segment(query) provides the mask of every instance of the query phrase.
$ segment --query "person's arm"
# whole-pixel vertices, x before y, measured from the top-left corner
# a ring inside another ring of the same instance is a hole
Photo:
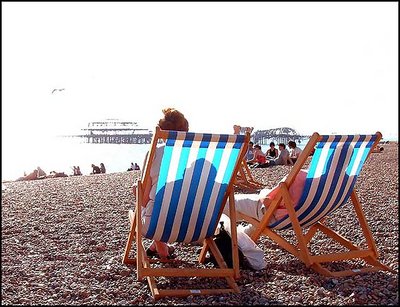
[[[152,187],[151,175],[149,179],[150,181],[146,186],[143,192],[143,199],[142,206],[145,207],[146,207],[149,200],[150,200],[149,193],[150,195],[151,185]],[[141,178],[143,179],[145,168],[148,157],[149,152],[147,152],[144,159],[143,166],[141,172]],[[136,199],[137,195],[137,183],[135,182],[133,186],[133,194],[135,197]]]

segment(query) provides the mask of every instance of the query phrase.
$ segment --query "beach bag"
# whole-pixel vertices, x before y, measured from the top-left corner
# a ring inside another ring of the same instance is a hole
[[[223,221],[220,221],[220,225],[218,233],[215,235],[213,239],[223,257],[226,264],[228,268],[233,268],[232,251],[232,242],[231,238],[229,234],[225,229]],[[239,248],[239,265],[242,269],[247,267],[244,256]],[[208,260],[216,266],[218,265],[216,260],[211,251],[209,251],[210,255]]]
[[[239,254],[239,265],[241,269],[246,269],[260,270],[266,268],[266,263],[264,259],[264,253],[262,249],[258,247],[254,241],[244,232],[244,228],[242,225],[238,225],[237,230],[237,235]],[[220,220],[221,227],[218,228],[219,232],[215,235],[214,240],[220,251],[224,259],[228,266],[232,268],[231,242],[230,231],[230,221],[227,215],[222,214]],[[215,257],[210,257],[210,260],[216,265]],[[223,226],[225,221],[226,226],[227,227]],[[210,256],[212,255],[210,251]]]

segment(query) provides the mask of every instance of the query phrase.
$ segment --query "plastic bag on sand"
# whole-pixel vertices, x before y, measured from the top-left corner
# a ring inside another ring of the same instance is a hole
[[[237,230],[237,234],[238,246],[244,255],[250,266],[255,270],[260,270],[266,268],[266,263],[264,260],[264,254],[263,250],[259,248],[251,238],[244,232],[244,228],[242,225],[238,225]],[[230,218],[226,215],[222,213],[220,221],[224,221],[224,226],[227,232],[231,235]]]

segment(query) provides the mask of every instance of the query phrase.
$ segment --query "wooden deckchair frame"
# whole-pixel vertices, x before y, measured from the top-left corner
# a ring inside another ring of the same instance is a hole
[[[153,268],[152,265],[155,262],[162,265],[162,261],[151,260],[147,257],[142,240],[142,234],[141,212],[143,192],[145,188],[146,184],[150,184],[149,179],[151,164],[153,160],[157,143],[159,139],[166,139],[168,136],[168,131],[164,131],[157,128],[152,141],[150,153],[146,163],[143,181],[139,180],[137,184],[137,196],[135,206],[135,211],[129,209],[130,230],[123,257],[123,263],[136,265],[137,271],[137,279],[141,280],[146,277],[152,294],[154,299],[158,299],[165,296],[178,296],[203,295],[229,293],[239,293],[240,290],[235,280],[240,277],[239,270],[239,259],[236,226],[231,228],[233,268],[228,268],[212,237],[204,239],[202,250],[198,258],[199,263],[204,263],[207,250],[210,249],[214,256],[218,264],[218,268],[194,268],[190,269],[184,268]],[[157,285],[156,277],[160,276],[169,277],[198,277],[225,278],[227,284],[227,288],[209,289],[160,289]],[[233,185],[234,175],[233,175],[228,185],[227,190],[223,199],[223,205],[228,199],[231,225],[236,225],[236,216]],[[237,161],[241,161],[246,153],[250,135],[247,133]],[[136,243],[136,257],[129,257],[134,239]],[[237,162],[232,174],[236,174],[240,163]],[[222,205],[219,213],[218,218],[221,216],[224,206]]]
[[[247,163],[244,159],[241,164],[235,180],[235,186],[242,189],[247,190],[254,191],[259,190],[264,188],[265,186],[264,184],[255,180]]]
[[[262,183],[255,180],[249,167],[246,160],[246,157],[244,157],[240,165],[239,170],[237,173],[236,178],[234,183],[236,187],[245,190],[252,191],[256,191],[264,188],[265,184]],[[253,129],[252,127],[250,131],[254,130]],[[246,128],[250,128],[248,127],[243,127]],[[243,133],[245,132],[240,132]]]
[[[293,201],[289,193],[289,188],[315,146],[322,139],[318,133],[314,133],[307,144],[285,181],[281,182],[279,186],[279,191],[268,207],[261,221],[256,220],[237,211],[237,218],[245,220],[255,226],[255,231],[251,234],[251,238],[255,241],[259,239],[261,235],[267,236],[280,246],[301,260],[308,267],[323,275],[335,277],[349,276],[362,273],[382,270],[394,272],[391,268],[381,263],[378,259],[379,255],[371,232],[361,206],[355,188],[351,193],[350,199],[354,207],[355,212],[367,244],[368,248],[363,249],[357,246],[347,239],[330,228],[325,223],[325,218],[319,221],[308,229],[305,234],[296,215]],[[272,215],[282,200],[284,200],[297,241],[297,245],[291,243],[282,236],[278,234],[279,230],[271,229],[269,226]],[[309,245],[312,239],[318,230],[349,250],[346,252],[334,253],[319,255],[312,255]],[[359,269],[333,271],[326,268],[321,264],[336,261],[350,260],[353,259],[362,259],[372,267],[369,267],[365,265]],[[370,148],[374,148],[382,136],[380,132],[376,132],[377,136],[374,145]]]

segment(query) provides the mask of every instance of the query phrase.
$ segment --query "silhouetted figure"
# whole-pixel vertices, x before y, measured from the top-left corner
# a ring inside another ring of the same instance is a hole
[[[100,172],[102,173],[106,173],[106,171],[105,167],[103,163],[100,163]]]
[[[93,164],[90,166],[92,166],[92,170],[91,174],[100,174],[101,172],[100,168],[97,166]]]

